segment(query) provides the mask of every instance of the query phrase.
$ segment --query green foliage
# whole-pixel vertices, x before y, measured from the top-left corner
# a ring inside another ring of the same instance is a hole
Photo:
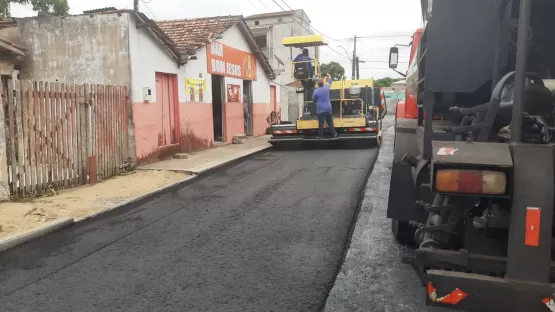
[[[31,4],[34,11],[40,11],[45,12],[52,15],[66,15],[69,10],[68,0],[0,0],[0,17],[10,17],[10,7],[12,3],[14,3],[26,5]]]
[[[377,87],[389,87],[394,83],[398,81],[403,80],[402,78],[394,78],[386,77],[384,78],[375,80],[374,82],[374,86]]]
[[[335,62],[331,62],[328,64],[321,64],[320,67],[320,72],[323,77],[327,74],[330,73],[331,76],[333,80],[340,80],[345,73],[345,70],[339,63]]]

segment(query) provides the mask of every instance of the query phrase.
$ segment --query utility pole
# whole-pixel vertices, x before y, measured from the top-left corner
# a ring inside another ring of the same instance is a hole
[[[356,67],[356,62],[357,58],[356,53],[356,48],[357,38],[355,34],[354,39],[354,47],[353,51],[352,66],[352,80],[354,80],[356,76],[355,77]]]
[[[139,12],[139,0],[134,0],[134,10],[135,12]]]
[[[360,78],[360,63],[358,55],[356,58],[356,79],[359,80]]]

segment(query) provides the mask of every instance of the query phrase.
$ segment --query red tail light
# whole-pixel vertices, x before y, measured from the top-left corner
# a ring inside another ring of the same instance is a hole
[[[502,172],[491,171],[473,170],[442,169],[437,171],[435,179],[435,188],[438,192],[451,193],[477,194],[492,195],[501,195],[505,194],[507,187],[506,174]]]

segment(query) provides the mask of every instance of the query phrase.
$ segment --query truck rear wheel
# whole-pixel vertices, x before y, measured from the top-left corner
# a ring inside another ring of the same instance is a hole
[[[397,241],[403,244],[410,245],[415,243],[414,237],[415,231],[413,227],[409,225],[409,222],[405,221],[396,220],[392,220],[392,232],[394,236]]]

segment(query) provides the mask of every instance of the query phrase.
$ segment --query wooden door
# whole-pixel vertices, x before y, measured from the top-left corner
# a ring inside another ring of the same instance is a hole
[[[276,86],[270,86],[270,102],[272,110],[273,111],[277,112],[277,99],[276,90]]]
[[[157,97],[157,103],[159,106],[161,116],[159,146],[164,146],[178,143],[177,126],[176,128],[177,109],[176,104],[177,106],[177,87],[175,81],[175,75],[156,73],[157,91],[156,90]]]

